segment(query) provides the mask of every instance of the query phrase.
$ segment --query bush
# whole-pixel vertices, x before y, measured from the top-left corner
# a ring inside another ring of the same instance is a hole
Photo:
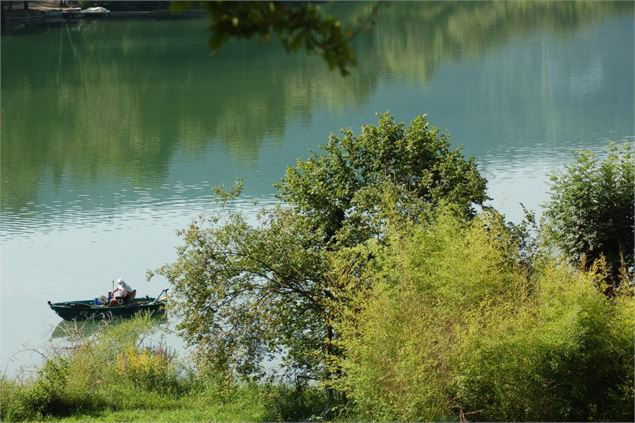
[[[56,358],[47,361],[42,369],[39,373],[38,379],[28,388],[20,392],[19,401],[23,409],[32,415],[39,416],[50,414],[55,415],[60,415],[65,412],[67,405],[62,393],[66,385],[68,378],[68,361],[63,358]]]
[[[113,370],[117,373],[119,377],[129,380],[136,386],[146,390],[169,394],[170,393],[178,393],[180,387],[178,373],[174,367],[173,362],[173,355],[163,346],[158,347],[132,348],[122,352],[118,355],[115,368]]]
[[[20,420],[18,413],[18,398],[21,388],[21,383],[0,375],[0,421],[15,421]]]
[[[70,378],[70,368],[68,359],[61,356],[55,356],[45,362],[44,366],[39,370],[36,378],[29,382],[21,384],[16,382],[3,381],[2,398],[2,410],[1,415],[3,421],[37,420],[47,416],[67,416],[78,410],[94,408],[94,399],[89,392],[68,392],[67,388]]]
[[[470,222],[443,212],[434,223],[392,233],[387,249],[375,250],[377,267],[360,277],[373,279],[371,292],[359,295],[359,316],[343,320],[340,326],[341,342],[346,357],[339,364],[343,374],[336,384],[352,401],[351,413],[356,418],[387,420],[439,420],[465,417],[471,420],[633,420],[633,297],[607,299],[593,287],[595,274],[578,273],[547,258],[538,258],[531,273],[526,268],[519,251],[519,244],[497,215],[486,214]]]
[[[628,143],[622,146],[610,145],[606,159],[601,160],[589,150],[580,152],[575,163],[569,166],[565,172],[552,176],[551,197],[545,212],[545,232],[549,240],[553,242],[573,264],[578,264],[581,260],[587,269],[601,257],[605,258],[610,268],[613,284],[618,285],[619,281],[620,268],[632,268],[634,264],[634,215],[633,200],[635,192],[635,166],[632,155],[632,148]]]
[[[373,279],[370,299],[359,298],[362,308],[357,319],[344,321],[341,328],[342,344],[347,357],[342,363],[344,374],[340,388],[346,391],[363,418],[397,420],[432,420],[458,413],[448,391],[456,371],[452,364],[461,333],[470,321],[477,321],[482,311],[501,303],[511,303],[517,297],[525,296],[528,289],[525,278],[505,246],[509,237],[503,226],[494,219],[479,218],[472,224],[444,212],[431,227],[421,226],[391,234],[389,247],[382,252],[377,252],[380,268],[365,277]]]
[[[632,336],[634,304],[632,298],[624,297],[614,301],[608,300],[593,288],[593,274],[574,274],[564,268],[549,264],[539,271],[537,283],[539,290],[529,303],[519,305],[519,309],[507,314],[493,313],[485,319],[486,327],[472,326],[467,329],[460,346],[458,366],[460,372],[453,391],[465,410],[479,410],[475,417],[481,420],[521,420],[566,421],[601,420],[624,421],[633,420],[633,340]]]
[[[324,415],[328,408],[327,396],[321,388],[307,385],[295,386],[283,384],[230,383],[222,377],[188,371],[164,347],[148,342],[147,336],[155,331],[151,320],[143,318],[104,325],[94,336],[87,337],[78,335],[69,349],[53,350],[48,353],[50,358],[30,381],[15,381],[5,378],[0,378],[0,416],[2,421],[56,420],[66,417],[78,421],[92,420],[125,421],[297,421]]]
[[[155,322],[145,316],[127,321],[113,322],[106,324],[92,336],[77,335],[69,348],[58,350],[53,349],[48,359],[32,381],[18,382],[3,381],[2,388],[11,400],[2,403],[2,417],[13,421],[39,419],[49,416],[63,416],[80,413],[88,413],[107,408],[115,410],[156,404],[161,395],[179,395],[187,390],[189,381],[182,376],[182,370],[165,348],[150,345],[143,339],[156,330]]]

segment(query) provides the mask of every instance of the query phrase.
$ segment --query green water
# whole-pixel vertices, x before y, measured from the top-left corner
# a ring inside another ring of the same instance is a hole
[[[348,78],[329,71],[319,57],[303,54],[287,55],[277,43],[231,42],[216,58],[209,55],[206,20],[150,21],[87,21],[74,25],[3,36],[1,41],[2,91],[0,213],[2,367],[12,368],[30,361],[28,353],[16,353],[24,346],[40,346],[60,320],[45,305],[46,300],[97,297],[109,289],[111,280],[123,276],[143,295],[159,293],[162,284],[144,282],[144,272],[172,259],[178,240],[174,233],[199,213],[215,213],[210,187],[242,177],[246,192],[239,206],[253,212],[253,199],[268,205],[275,194],[272,184],[280,178],[285,167],[326,141],[329,133],[375,121],[374,113],[390,111],[402,122],[426,112],[434,125],[450,132],[453,142],[475,156],[488,179],[493,204],[517,221],[521,214],[520,202],[539,212],[549,186],[546,174],[570,161],[576,148],[602,149],[609,141],[634,142],[633,2],[522,2],[393,3],[381,11],[377,25],[354,40],[358,64]],[[331,6],[346,24],[367,16],[373,4],[354,3]]]

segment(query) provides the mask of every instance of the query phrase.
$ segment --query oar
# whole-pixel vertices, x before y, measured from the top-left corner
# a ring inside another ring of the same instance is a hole
[[[154,303],[158,302],[158,301],[161,297],[163,294],[167,292],[169,288],[164,288],[166,289],[163,289],[160,293],[155,299],[152,303],[154,304]]]

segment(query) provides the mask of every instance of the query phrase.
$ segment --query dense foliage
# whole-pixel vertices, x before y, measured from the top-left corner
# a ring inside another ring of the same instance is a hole
[[[441,214],[433,224],[421,224],[393,231],[385,247],[368,246],[374,251],[375,265],[361,276],[372,280],[371,290],[357,296],[358,309],[342,320],[338,329],[343,333],[339,345],[345,353],[340,363],[343,373],[336,385],[349,396],[352,415],[365,420],[414,421],[443,419],[461,415],[471,420],[498,421],[562,420],[566,421],[607,420],[629,421],[633,419],[633,345],[634,303],[632,297],[607,298],[594,288],[595,273],[577,273],[546,258],[539,259],[533,272],[528,272],[519,253],[518,240],[498,216],[487,213],[470,222],[446,212]],[[360,274],[352,273],[341,277],[358,279]]]
[[[590,271],[578,270],[539,254],[529,263],[523,251],[524,234],[491,210],[470,220],[457,206],[440,207],[419,222],[389,224],[383,239],[372,238],[361,244],[341,249],[329,257],[329,277],[334,286],[333,299],[347,298],[346,306],[333,311],[334,346],[341,354],[329,356],[326,365],[331,373],[327,386],[342,393],[336,406],[323,385],[254,383],[242,381],[217,383],[230,375],[193,369],[152,339],[157,327],[147,318],[105,325],[95,334],[71,336],[71,348],[46,349],[47,360],[34,378],[18,381],[0,378],[0,421],[63,420],[80,421],[294,421],[330,418],[358,420],[405,421],[470,419],[474,421],[587,420],[632,421],[635,300],[623,289],[610,299],[595,288],[604,270],[597,264]]]
[[[330,276],[332,256],[343,248],[350,248],[371,238],[381,239],[389,216],[394,213],[404,219],[416,220],[422,210],[444,201],[454,201],[463,214],[472,215],[472,203],[478,204],[485,200],[485,180],[480,176],[474,160],[465,160],[459,151],[450,149],[448,137],[431,128],[424,116],[417,117],[407,129],[388,115],[381,115],[377,126],[364,126],[360,135],[344,129],[341,139],[332,134],[322,154],[317,154],[289,169],[279,187],[285,206],[266,211],[257,226],[251,226],[241,214],[233,214],[226,220],[211,219],[198,221],[183,232],[185,244],[178,249],[178,261],[159,270],[173,285],[175,308],[182,318],[179,327],[186,340],[198,348],[200,363],[217,371],[235,371],[244,376],[261,376],[261,360],[275,356],[282,358],[284,368],[301,378],[328,379],[330,374],[325,362],[335,354],[333,324],[341,306],[337,296],[338,282]]]
[[[576,161],[563,172],[552,176],[551,197],[545,212],[547,235],[573,264],[581,262],[588,268],[602,256],[608,262],[613,278],[613,282],[619,280],[620,267],[623,271],[634,266],[634,231],[635,165],[632,154],[632,148],[628,143],[620,147],[615,145],[609,147],[607,156],[602,160],[589,150],[580,152]]]
[[[630,147],[611,147],[604,162],[585,151],[565,173],[556,176],[546,214],[547,235],[563,254],[544,248],[532,234],[533,215],[519,225],[507,223],[497,211],[487,208],[477,214],[474,206],[486,201],[485,185],[474,161],[450,148],[448,136],[429,126],[425,116],[419,116],[407,127],[382,114],[377,125],[364,126],[359,136],[345,129],[340,137],[332,135],[322,154],[314,154],[289,169],[278,186],[283,205],[262,211],[256,224],[231,209],[223,217],[201,218],[184,230],[177,261],[158,270],[173,283],[172,308],[181,318],[178,328],[188,343],[195,346],[195,366],[185,365],[164,347],[148,342],[156,327],[146,318],[105,326],[94,336],[77,336],[71,348],[50,352],[37,376],[21,381],[0,378],[0,416],[3,421],[45,419],[163,420],[168,421],[221,420],[259,421],[337,418],[360,420],[420,421],[424,420],[545,421],[633,420],[635,300],[627,266],[633,266],[633,166]],[[272,360],[294,378],[278,384],[263,381],[267,362]],[[228,205],[240,191],[239,184],[220,198]],[[607,277],[619,288],[604,296]]]
[[[460,149],[453,150],[450,146],[449,136],[430,126],[424,115],[416,117],[407,129],[387,114],[379,116],[378,126],[367,125],[362,128],[361,134],[357,136],[349,129],[342,130],[342,138],[331,135],[322,155],[313,154],[306,160],[299,160],[295,166],[288,169],[282,182],[278,185],[281,199],[292,205],[303,215],[308,217],[323,230],[326,239],[348,245],[354,245],[370,237],[381,234],[383,230],[380,224],[386,211],[381,209],[381,200],[387,189],[394,197],[396,212],[415,218],[421,211],[421,203],[434,206],[440,203],[451,203],[457,205],[467,215],[474,215],[473,204],[482,204],[486,199],[486,181],[479,173],[474,158],[464,159]]]

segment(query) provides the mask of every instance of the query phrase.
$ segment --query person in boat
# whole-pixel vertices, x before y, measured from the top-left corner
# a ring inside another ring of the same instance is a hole
[[[122,278],[119,278],[117,282],[117,288],[111,293],[109,293],[110,303],[111,306],[124,304],[134,298],[136,291],[131,288]]]

